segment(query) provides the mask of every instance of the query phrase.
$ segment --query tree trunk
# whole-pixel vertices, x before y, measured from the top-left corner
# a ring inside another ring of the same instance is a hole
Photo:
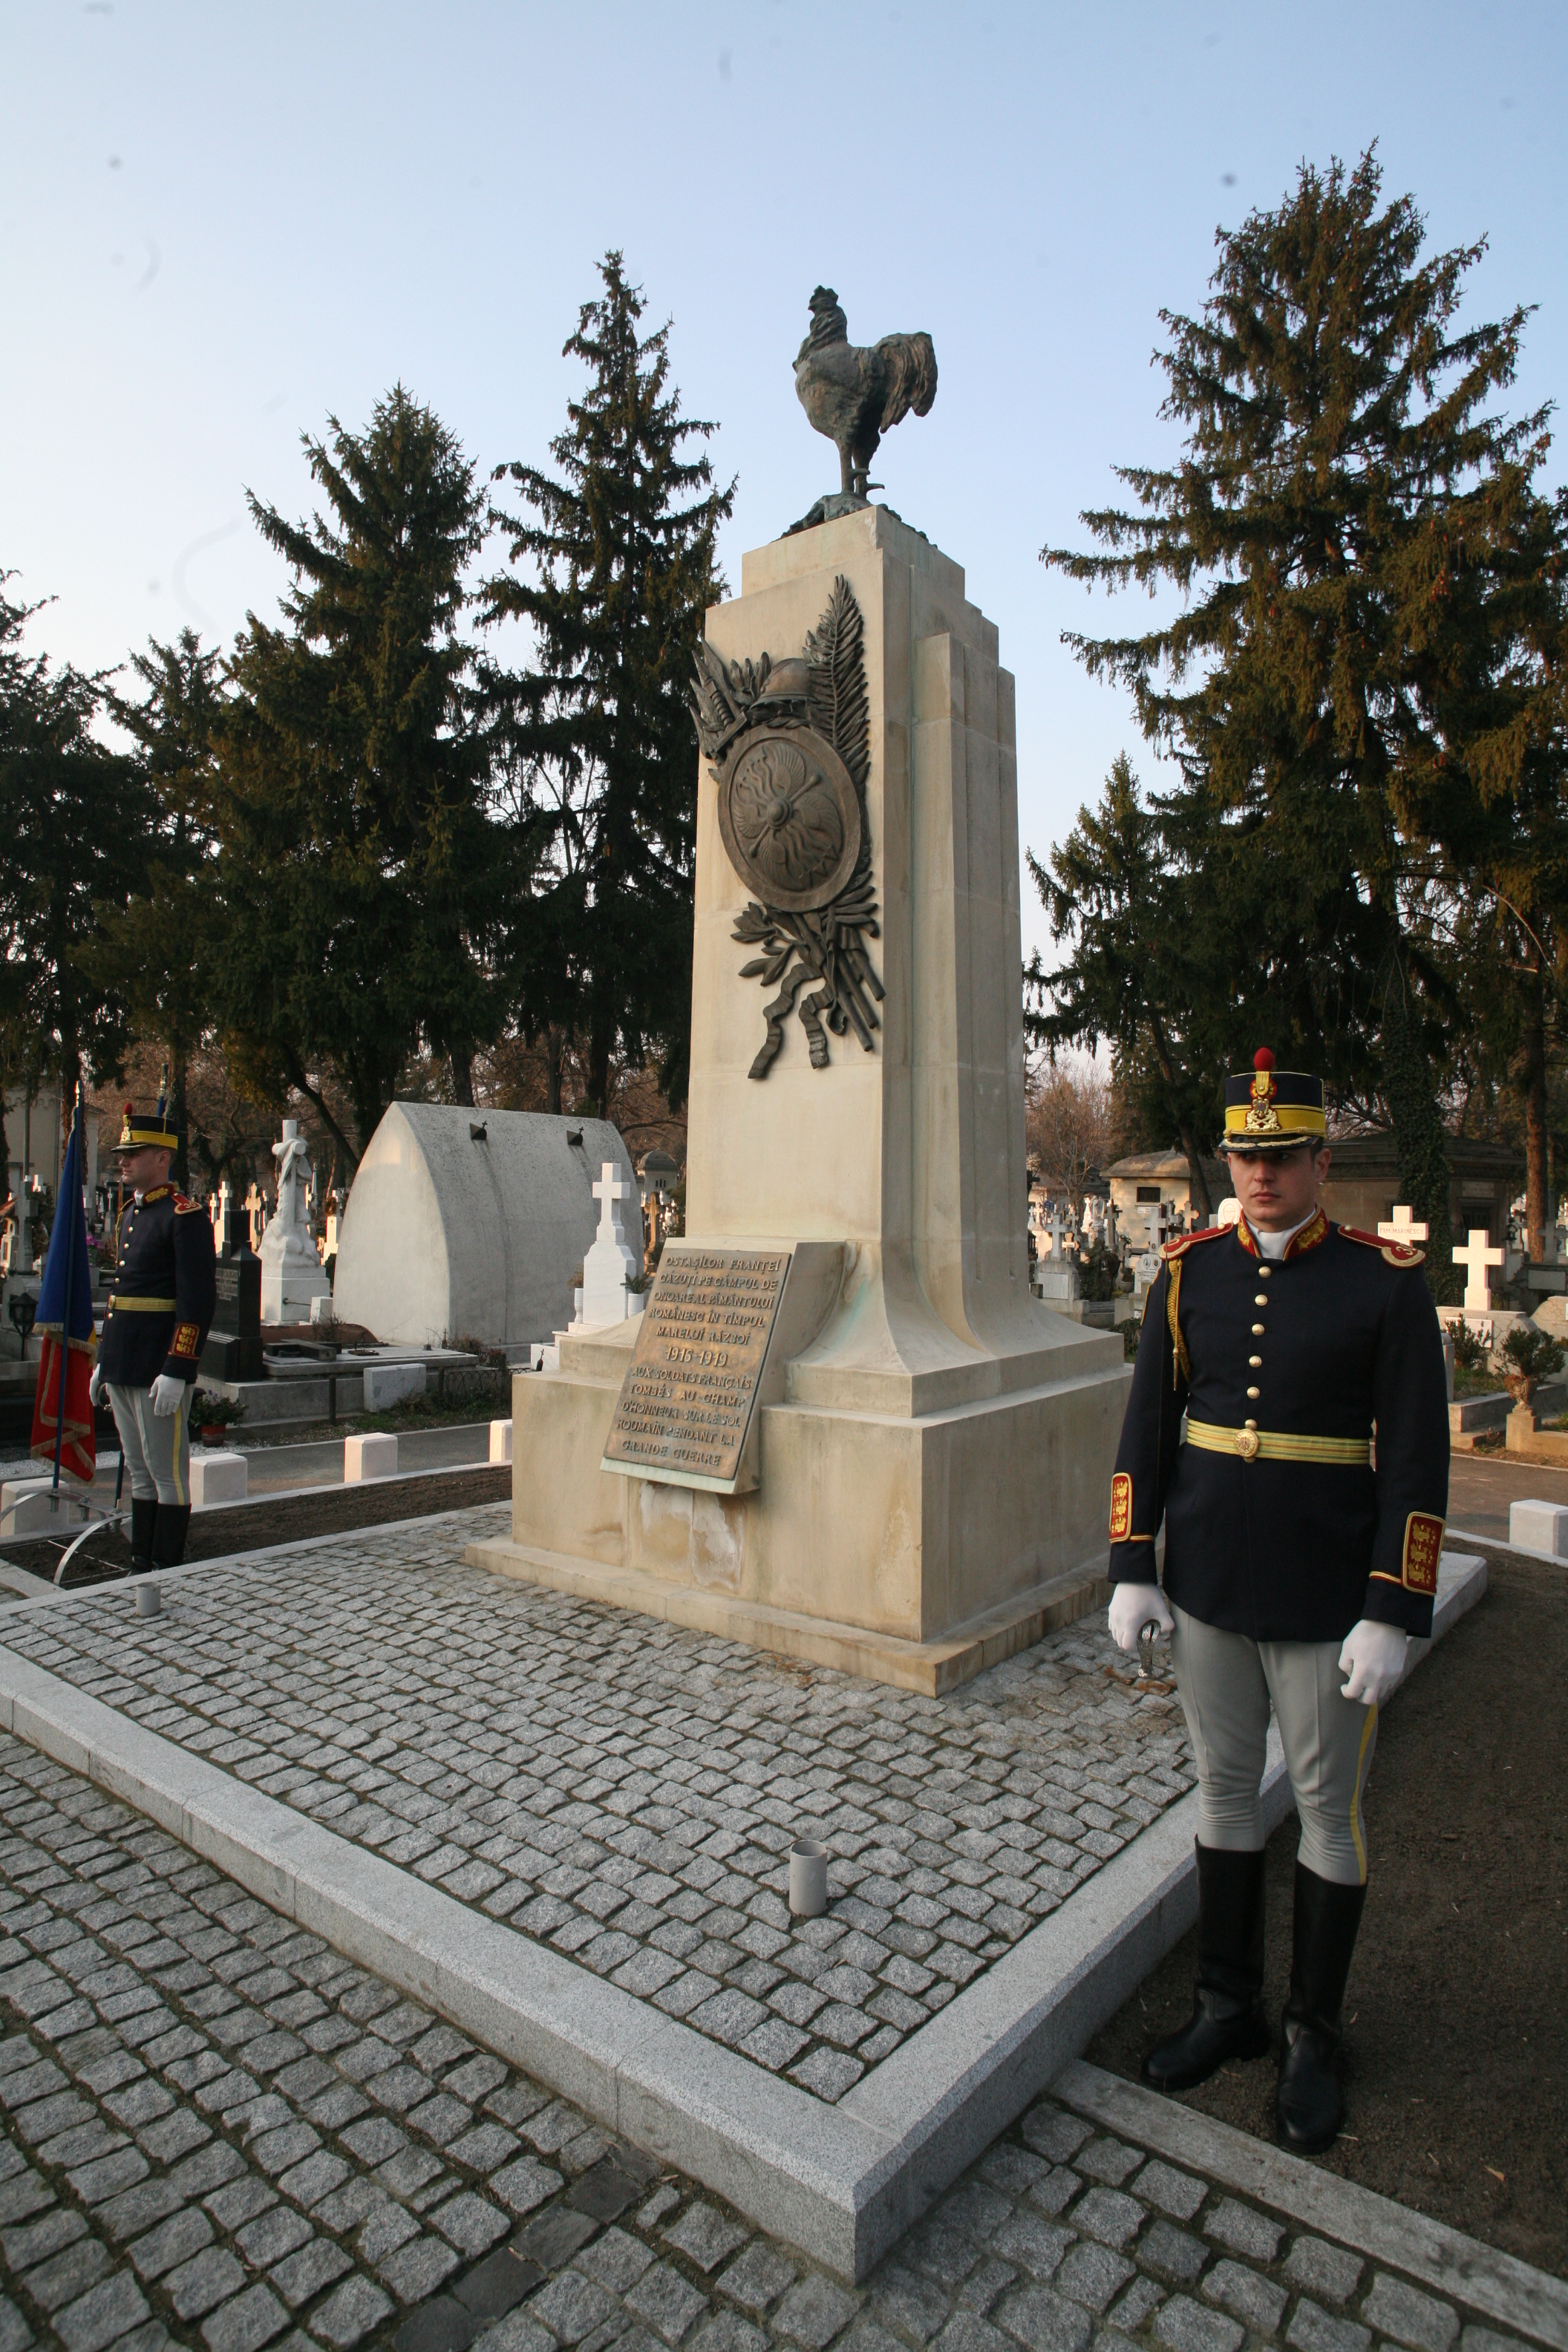
[[[327,1105],[321,1090],[310,1084],[303,1069],[297,1062],[291,1062],[288,1074],[290,1085],[316,1108],[332,1140],[341,1153],[351,1182],[357,1172],[359,1155]]]
[[[1180,1143],[1188,1163],[1192,1193],[1205,1225],[1212,1221],[1214,1210],[1202,1154],[1179,1108],[1173,1061],[1163,1025],[1158,1016],[1150,1014],[1152,1040],[1161,1074],[1167,1087],[1173,1113],[1176,1118]]]
[[[1540,1265],[1546,1255],[1547,1229],[1555,1221],[1550,1198],[1545,1036],[1545,992],[1543,974],[1531,972],[1521,1050],[1516,1059],[1515,1076],[1523,1102],[1526,1139],[1526,1217],[1529,1255]]]
[[[547,1114],[559,1117],[562,1112],[562,1042],[560,1031],[553,1024],[546,1032]]]
[[[189,1192],[189,1153],[186,1116],[187,1055],[184,1045],[172,1043],[170,1052],[171,1080],[167,1115],[180,1139],[172,1161],[171,1174],[176,1188],[183,1192]]]
[[[612,1042],[611,1034],[607,1031],[595,1031],[592,1038],[589,1079],[590,1092],[593,1098],[592,1115],[605,1120],[608,1116],[609,1067]]]
[[[448,1056],[453,1103],[459,1107],[475,1108],[471,1055],[466,1051],[454,1050]]]
[[[1426,1273],[1438,1304],[1454,1303],[1456,1285],[1452,1256],[1453,1225],[1447,1142],[1403,965],[1395,953],[1391,962],[1384,995],[1382,1035],[1384,1087],[1393,1125],[1397,1161],[1399,1196],[1428,1227]]]

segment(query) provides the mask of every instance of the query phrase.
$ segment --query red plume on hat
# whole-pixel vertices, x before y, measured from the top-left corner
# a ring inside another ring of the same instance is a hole
[[[1254,1070],[1268,1072],[1273,1070],[1276,1066],[1276,1058],[1272,1051],[1265,1045],[1258,1049],[1253,1058]]]

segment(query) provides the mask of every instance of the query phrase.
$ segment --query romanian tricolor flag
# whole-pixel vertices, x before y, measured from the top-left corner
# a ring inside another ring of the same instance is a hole
[[[30,1453],[87,1483],[95,1475],[96,1452],[89,1387],[96,1353],[82,1179],[82,1115],[79,1090],[78,1108],[61,1175],[58,1197],[41,1285],[36,1328],[43,1341],[31,1434]]]

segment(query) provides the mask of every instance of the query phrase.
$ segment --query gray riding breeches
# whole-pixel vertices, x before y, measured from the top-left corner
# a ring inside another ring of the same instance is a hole
[[[1340,1885],[1363,1885],[1368,1874],[1362,1800],[1376,1742],[1377,1708],[1344,1699],[1338,1660],[1342,1643],[1256,1642],[1207,1625],[1174,1606],[1173,1651],[1177,1685],[1199,1773],[1199,1843],[1211,1848],[1254,1852],[1264,1844],[1258,1804],[1270,1708],[1278,1722],[1300,1825],[1299,1858],[1316,1876]]]

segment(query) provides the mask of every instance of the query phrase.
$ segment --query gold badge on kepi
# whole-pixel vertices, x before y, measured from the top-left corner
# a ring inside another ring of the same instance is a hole
[[[1321,1144],[1327,1135],[1323,1081],[1310,1074],[1279,1070],[1273,1052],[1266,1046],[1257,1050],[1251,1072],[1226,1076],[1225,1134],[1220,1150],[1245,1152],[1285,1151],[1307,1143]]]

